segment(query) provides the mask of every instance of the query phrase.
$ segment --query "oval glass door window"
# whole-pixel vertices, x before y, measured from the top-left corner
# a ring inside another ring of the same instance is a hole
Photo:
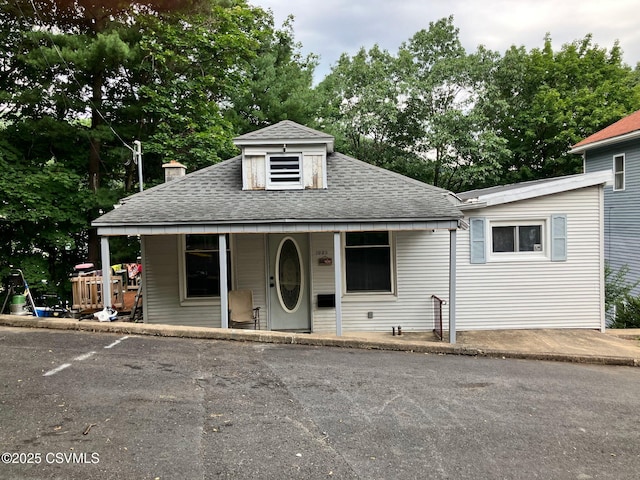
[[[277,288],[278,295],[282,308],[289,313],[296,311],[300,304],[304,287],[303,282],[302,260],[298,246],[292,238],[288,237],[282,240],[278,249],[276,260],[276,266],[277,270],[276,274]]]

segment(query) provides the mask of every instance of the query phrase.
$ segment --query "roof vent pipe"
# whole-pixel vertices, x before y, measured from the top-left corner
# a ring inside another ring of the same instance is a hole
[[[168,163],[163,164],[163,168],[165,171],[165,183],[176,179],[185,176],[186,172],[186,167],[178,162],[173,160]]]

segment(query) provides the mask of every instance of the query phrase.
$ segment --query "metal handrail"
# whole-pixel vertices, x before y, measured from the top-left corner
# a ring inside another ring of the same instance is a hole
[[[433,331],[436,335],[442,342],[443,338],[442,312],[442,305],[446,304],[446,301],[442,299],[435,295],[430,295],[433,301],[434,309],[434,327]]]

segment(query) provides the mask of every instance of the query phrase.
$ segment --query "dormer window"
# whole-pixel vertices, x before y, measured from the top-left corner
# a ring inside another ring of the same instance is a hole
[[[266,164],[267,172],[267,189],[273,190],[284,189],[300,189],[304,188],[302,167],[302,154],[298,153],[280,153],[276,154],[268,154]]]

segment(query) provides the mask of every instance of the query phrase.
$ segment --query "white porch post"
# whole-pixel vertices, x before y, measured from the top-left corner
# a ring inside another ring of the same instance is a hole
[[[227,252],[226,238],[225,234],[219,234],[219,253],[220,275],[220,297],[221,319],[221,328],[229,328],[228,315],[228,291]]]
[[[450,243],[449,276],[449,341],[452,345],[456,343],[456,246],[457,230],[453,228],[450,232]]]
[[[101,236],[101,254],[102,276],[102,303],[104,308],[111,307],[111,276],[110,257],[109,238],[106,236]]]
[[[336,325],[336,336],[342,336],[342,310],[341,306],[342,286],[342,266],[341,243],[341,239],[340,232],[334,232],[334,269],[335,291],[335,303]]]

